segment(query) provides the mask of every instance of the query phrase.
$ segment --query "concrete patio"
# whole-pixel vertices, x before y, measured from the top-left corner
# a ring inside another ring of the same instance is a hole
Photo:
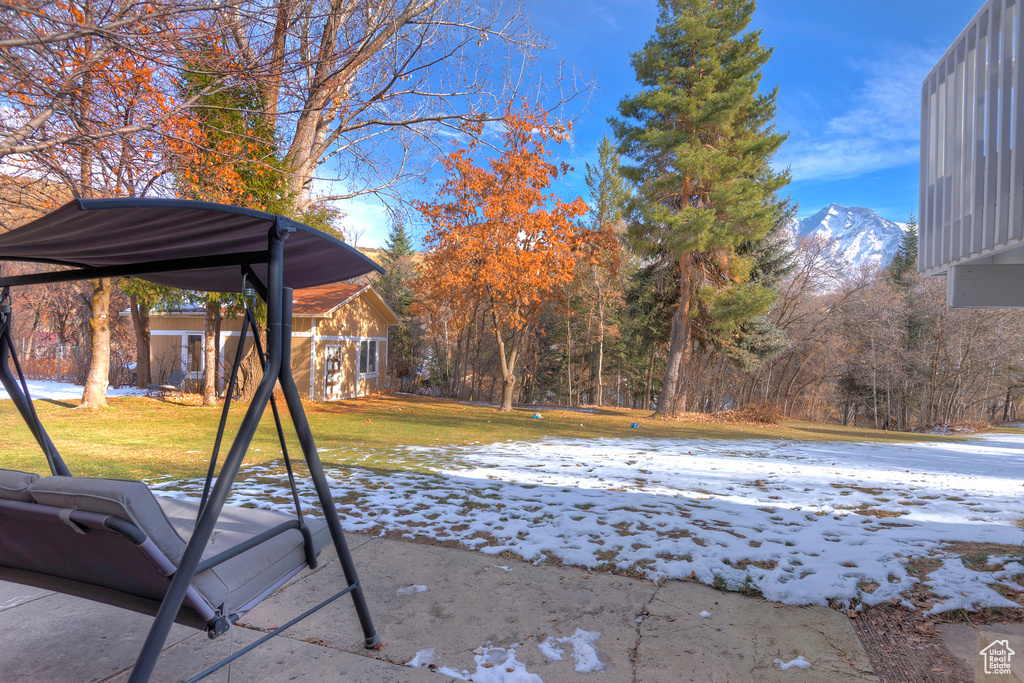
[[[598,680],[605,683],[700,681],[878,681],[847,616],[821,607],[786,607],[688,582],[654,582],[558,566],[540,566],[476,552],[351,534],[349,538],[383,648],[366,651],[351,603],[346,596],[233,663],[231,673],[235,681],[357,681],[361,682],[450,681],[454,677],[403,666],[423,650],[433,649],[434,666],[472,674],[478,670],[473,650],[515,647],[515,659],[547,683]],[[0,670],[4,681],[125,681],[150,624],[150,617],[0,581]],[[244,646],[338,590],[341,572],[334,556],[326,551],[316,572],[305,572],[247,615],[234,631],[234,648]],[[193,630],[176,625],[152,680],[183,681],[229,654],[232,643],[228,634],[214,641]],[[577,673],[573,643],[557,643],[579,630],[601,633],[593,643],[603,668],[600,672]],[[551,637],[564,652],[562,660],[550,661],[537,646]],[[774,660],[788,662],[802,656],[811,666],[784,670]],[[483,667],[480,674],[501,676],[500,668]],[[206,680],[228,680],[225,669]]]

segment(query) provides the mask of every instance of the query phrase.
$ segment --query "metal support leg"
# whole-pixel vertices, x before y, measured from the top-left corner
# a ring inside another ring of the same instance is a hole
[[[267,336],[268,340],[268,365],[226,458],[206,506],[199,517],[186,549],[159,609],[129,679],[129,683],[140,683],[149,680],[170,630],[222,509],[275,386],[282,365],[281,298],[283,279],[283,248],[284,236],[274,229],[269,239]]]
[[[351,554],[347,545],[335,505],[314,441],[291,370],[290,363],[282,363],[280,371],[280,384],[307,463],[308,468],[329,528],[347,583],[354,587],[351,593],[358,618],[364,634],[366,648],[375,648],[381,639],[375,630]],[[291,358],[292,289],[284,288],[282,310],[283,332],[282,337],[283,357]]]
[[[11,332],[12,316],[9,292],[5,287],[0,297],[0,380],[46,457],[52,474],[70,476],[70,472],[40,421],[29,396],[24,391],[22,386],[10,371],[10,363],[14,352]]]

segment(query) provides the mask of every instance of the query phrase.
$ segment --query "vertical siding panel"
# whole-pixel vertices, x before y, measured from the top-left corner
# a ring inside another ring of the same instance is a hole
[[[983,243],[982,250],[990,250],[994,247],[997,227],[996,195],[998,178],[998,158],[999,70],[1000,4],[995,1],[989,11],[988,54],[987,65],[988,75],[986,105],[987,110],[986,125],[986,151]]]
[[[919,201],[918,214],[920,225],[919,233],[918,270],[922,272],[933,267],[934,261],[931,257],[930,250],[932,225],[929,202],[931,195],[931,138],[934,130],[930,125],[930,101],[933,77],[930,73],[922,83],[921,102],[921,156],[919,170]]]
[[[1012,30],[1014,21],[1012,0],[1003,0],[1000,25],[1000,78],[999,95],[1000,103],[998,144],[997,142],[998,168],[996,198],[996,225],[995,246],[1004,245],[1009,241],[1008,213],[1010,186],[1010,163],[1012,156],[1010,149],[1012,99],[1011,92],[1013,72],[1012,60],[1013,40]]]
[[[962,222],[962,240],[960,248],[960,258],[970,255],[972,242],[974,182],[975,120],[976,82],[975,78],[977,49],[977,24],[969,28],[966,38],[963,71],[965,81],[964,92],[964,125],[962,131],[962,140],[964,159],[962,170],[962,187],[963,191],[962,206],[963,215]]]
[[[985,139],[988,66],[987,62],[988,42],[988,12],[985,12],[978,23],[978,40],[976,54],[976,89],[974,127],[975,137],[972,236],[971,255],[979,254],[982,249],[985,226]]]
[[[947,157],[948,124],[950,111],[948,73],[948,62],[944,59],[941,64],[937,90],[936,111],[936,132],[934,136],[936,153],[935,160],[936,191],[935,210],[936,224],[934,252],[936,260],[940,263],[948,263],[949,241],[948,227],[949,223],[948,193],[946,183],[949,171]]]
[[[1020,65],[1024,39],[1022,39],[1020,2],[1015,0],[1014,5],[1013,56],[1013,80],[1011,100],[1012,106],[1012,142],[1009,205],[1008,213],[1010,224],[1010,238],[1014,240],[1024,239],[1024,179],[1021,174],[1024,169],[1024,149],[1020,143],[1021,137],[1024,133],[1024,119],[1020,111],[1020,100],[1024,85],[1024,70]]]
[[[953,163],[951,173],[952,186],[951,191],[951,237],[950,262],[957,262],[963,255],[962,245],[963,209],[963,187],[964,143],[963,131],[964,125],[965,95],[964,88],[965,84],[963,76],[964,66],[965,40],[959,39],[951,55],[951,69],[954,82],[953,95],[954,117],[951,131]]]

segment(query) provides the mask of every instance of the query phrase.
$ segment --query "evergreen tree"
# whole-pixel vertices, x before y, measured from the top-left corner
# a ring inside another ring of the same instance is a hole
[[[400,316],[405,316],[412,301],[411,281],[415,276],[412,258],[414,251],[403,222],[396,217],[392,221],[381,264],[386,272],[377,278],[375,285],[389,306]]]
[[[597,310],[597,342],[593,353],[592,368],[593,388],[592,403],[598,406],[603,405],[603,375],[607,313],[608,305],[619,293],[622,287],[616,279],[620,270],[620,240],[616,239],[613,246],[583,264],[591,302]],[[591,194],[591,214],[596,230],[616,233],[623,220],[625,203],[630,198],[619,169],[620,160],[611,141],[605,135],[598,147],[599,158],[596,167],[587,163],[585,182]]]
[[[388,261],[393,264],[400,258],[412,255],[414,251],[403,221],[397,217],[392,223],[388,238],[385,247]]]
[[[293,198],[289,194],[281,161],[277,156],[273,125],[264,113],[263,93],[255,82],[238,80],[219,90],[203,96],[189,113],[189,118],[178,123],[180,127],[169,154],[176,181],[176,192],[183,198],[224,203],[286,215],[302,220],[307,217],[295,215]],[[192,293],[191,298],[206,309],[203,346],[204,374],[201,391],[204,405],[216,404],[220,369],[220,330],[224,308],[233,315],[242,311],[244,303],[241,295],[212,292]],[[178,87],[183,97],[191,97],[201,92],[216,76],[199,68],[189,68],[179,76]],[[315,224],[324,212],[313,209],[308,217]]]
[[[775,356],[783,350],[787,344],[783,334],[764,313],[745,319],[734,321],[723,315],[716,319],[699,307],[698,315],[695,319],[693,336],[706,348],[711,348],[725,356],[741,371],[748,372],[761,363]],[[737,248],[737,254],[752,261],[749,281],[772,293],[772,299],[783,279],[795,266],[795,252],[786,233],[786,223],[796,213],[794,205],[786,204],[785,208],[767,234],[758,239],[742,243]],[[729,313],[747,313],[738,307]]]
[[[907,274],[916,272],[917,266],[918,232],[916,217],[912,211],[908,223],[908,229],[903,238],[889,269],[893,281],[897,284],[905,284]]]
[[[663,0],[655,35],[632,60],[642,91],[620,103],[621,120],[613,121],[621,152],[637,164],[623,167],[623,175],[635,184],[635,195],[629,206],[631,239],[644,255],[665,254],[677,264],[679,301],[673,314],[670,348],[657,412],[668,415],[684,409],[687,363],[694,330],[693,319],[699,312],[717,340],[738,332],[744,323],[766,313],[775,297],[769,288],[751,280],[755,259],[739,250],[740,245],[763,238],[778,222],[786,205],[775,194],[789,182],[789,173],[774,173],[768,163],[786,137],[773,131],[776,91],[758,94],[761,70],[772,52],[760,45],[760,32],[744,32],[756,4],[751,0]]]
[[[396,216],[392,221],[382,263],[386,272],[377,279],[375,284],[384,299],[401,319],[401,324],[389,329],[388,375],[395,389],[415,376],[416,357],[422,336],[421,326],[410,314],[413,297],[412,282],[417,274],[413,257],[414,251],[403,221]]]

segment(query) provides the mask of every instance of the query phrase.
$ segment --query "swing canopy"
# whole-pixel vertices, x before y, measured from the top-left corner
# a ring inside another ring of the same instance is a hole
[[[113,276],[133,275],[155,283],[190,290],[222,292],[241,292],[240,265],[250,265],[258,278],[266,283],[267,233],[276,226],[289,232],[283,286],[297,289],[338,282],[383,269],[355,249],[328,234],[282,216],[232,206],[184,200],[151,198],[117,198],[93,200],[74,200],[54,212],[0,236],[0,260],[23,261],[73,267],[103,269]],[[177,264],[183,266],[179,271],[145,272],[159,263],[162,270]]]
[[[180,200],[126,198],[73,201],[52,213],[0,236],[0,259],[65,267],[0,278],[0,379],[46,457],[50,476],[0,469],[0,579],[51,589],[156,616],[129,679],[133,683],[149,680],[173,621],[206,630],[213,639],[304,567],[315,568],[319,552],[333,540],[346,583],[340,592],[190,680],[198,680],[345,594],[351,594],[367,647],[379,644],[290,367],[292,289],[329,284],[383,269],[354,249],[323,232],[281,216],[230,206]],[[265,371],[217,473],[218,456],[248,329],[256,328],[251,305],[247,308],[201,501],[157,497],[143,482],[73,476],[38,418],[15,352],[10,286],[123,276],[132,276],[160,284],[198,291],[239,292],[251,287],[267,302],[266,354],[258,334],[252,338]],[[272,407],[296,514],[224,505],[267,405]],[[324,519],[304,518],[273,387],[280,385]]]

